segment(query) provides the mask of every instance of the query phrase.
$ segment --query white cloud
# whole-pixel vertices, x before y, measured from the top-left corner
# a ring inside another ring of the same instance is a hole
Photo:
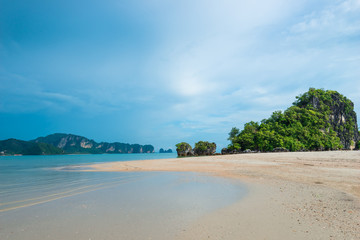
[[[152,0],[148,1],[134,1],[122,9],[125,16],[111,24],[126,26],[124,36],[108,35],[104,29],[105,37],[98,42],[93,39],[79,49],[70,44],[69,48],[40,49],[29,53],[25,65],[35,56],[39,59],[29,76],[23,78],[11,75],[2,78],[0,88],[7,89],[8,101],[0,103],[2,108],[29,110],[50,109],[58,107],[64,110],[114,114],[114,121],[121,125],[123,116],[129,114],[129,122],[139,125],[145,118],[146,131],[136,130],[141,134],[161,136],[194,138],[198,135],[218,136],[218,141],[226,141],[227,133],[233,126],[242,127],[244,123],[252,120],[257,121],[267,117],[275,110],[283,110],[295,100],[295,96],[313,87],[337,90],[360,104],[358,96],[360,53],[360,0],[334,1],[315,1],[305,0],[297,1],[273,0],[267,1],[205,0],[193,1],[189,0],[179,1]],[[101,46],[106,36],[114,37],[109,46]],[[134,32],[134,36],[126,38]]]
[[[359,0],[349,0],[345,1],[341,1],[331,5],[327,6],[319,11],[315,11],[305,15],[303,20],[292,27],[290,32],[296,36],[290,36],[296,38],[301,38],[302,41],[312,41],[324,43],[331,41],[339,45],[339,40],[354,35],[358,35],[360,30],[360,21],[359,17],[360,13],[360,5]]]
[[[175,95],[182,96],[167,110],[171,113],[164,117],[169,121],[181,119],[180,127],[185,131],[197,129],[206,132],[220,132],[229,131],[232,126],[242,127],[245,122],[252,120],[258,121],[269,116],[274,110],[283,110],[290,106],[296,96],[308,90],[309,87],[314,87],[337,90],[346,95],[352,95],[353,89],[343,87],[346,83],[338,81],[340,76],[349,71],[347,81],[354,83],[355,79],[353,74],[360,70],[352,69],[343,60],[357,62],[358,56],[354,50],[360,48],[348,46],[346,36],[357,33],[359,17],[355,14],[358,1],[347,1],[337,5],[325,3],[316,11],[312,11],[311,2],[303,2],[292,6],[276,0],[271,7],[265,6],[256,13],[255,5],[249,4],[239,8],[240,2],[224,15],[222,7],[229,9],[228,3],[212,6],[213,2],[204,8],[203,16],[199,16],[200,20],[188,29],[174,27],[179,33],[170,30],[171,39],[160,50],[156,58],[167,60],[157,63],[165,86]],[[325,39],[330,41],[337,37],[343,38],[343,42],[330,46],[317,44]],[[185,26],[194,19],[191,12],[190,17],[177,26]],[[199,34],[181,36],[184,33],[193,33],[191,29],[201,29]],[[202,28],[202,19],[208,19],[210,24]]]

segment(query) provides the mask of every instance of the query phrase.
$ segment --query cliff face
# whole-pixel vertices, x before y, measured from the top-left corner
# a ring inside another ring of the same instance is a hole
[[[359,134],[358,129],[357,118],[356,114],[354,110],[354,104],[351,102],[348,107],[345,103],[337,101],[337,97],[338,96],[334,95],[334,102],[340,103],[336,106],[331,106],[331,113],[329,116],[329,121],[334,130],[336,131],[339,138],[345,149],[354,149],[356,141],[359,141]],[[349,106],[351,109],[350,111],[348,110]]]
[[[95,141],[87,139],[87,138],[80,136],[69,134],[53,134],[45,137],[40,137],[34,140],[34,142],[40,142],[47,143],[59,148],[66,150],[76,149],[78,148],[91,149],[96,144]]]
[[[41,143],[47,143],[62,149],[67,153],[94,153],[92,154],[101,153],[150,153],[154,152],[154,146],[150,145],[129,144],[116,142],[112,143],[104,142],[98,143],[85,137],[69,134],[63,134],[57,133],[44,137],[40,137],[34,140],[34,142]]]
[[[356,144],[360,139],[358,128],[357,120],[357,116],[354,110],[354,103],[342,95],[335,91],[327,91],[316,89],[311,88],[308,92],[298,98],[298,100],[294,104],[300,107],[311,109],[313,109],[323,114],[330,126],[329,127],[336,132],[344,149],[354,149]]]

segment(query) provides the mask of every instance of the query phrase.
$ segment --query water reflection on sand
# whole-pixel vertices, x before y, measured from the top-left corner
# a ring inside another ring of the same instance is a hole
[[[190,223],[206,213],[230,204],[238,200],[245,194],[246,190],[241,184],[230,180],[192,173],[140,172],[80,172],[72,167],[59,169],[41,167],[36,169],[28,168],[17,174],[16,180],[10,181],[2,181],[0,185],[0,239],[123,239],[172,239],[178,233],[184,230]],[[3,171],[1,178],[9,177],[12,170],[6,169],[10,172]]]

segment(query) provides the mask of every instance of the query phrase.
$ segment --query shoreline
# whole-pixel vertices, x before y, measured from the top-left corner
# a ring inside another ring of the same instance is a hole
[[[200,172],[240,180],[249,186],[249,196],[232,205],[206,215],[197,221],[188,229],[178,236],[178,239],[214,238],[219,239],[338,239],[360,239],[360,151],[333,151],[326,152],[259,153],[166,159],[133,161],[125,162],[113,162],[88,165],[89,169],[83,171],[123,171],[127,172],[144,171]]]

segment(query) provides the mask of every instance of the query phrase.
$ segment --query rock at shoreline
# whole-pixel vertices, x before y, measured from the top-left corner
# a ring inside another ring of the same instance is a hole
[[[224,147],[221,151],[221,154],[225,155],[228,154],[239,154],[244,152],[240,150],[242,149],[225,148]]]
[[[285,148],[279,147],[277,147],[273,149],[273,152],[289,152],[289,150]]]
[[[214,142],[212,143],[205,141],[200,141],[196,143],[195,142],[195,146],[193,150],[190,144],[183,142],[176,145],[177,149],[176,150],[179,157],[194,156],[204,156],[215,155],[216,153],[216,145]]]
[[[177,149],[176,150],[179,157],[194,156],[194,152],[192,148],[189,144],[185,142],[182,142],[176,145]]]
[[[197,156],[202,156],[215,155],[216,149],[216,144],[214,142],[212,143],[205,141],[199,141],[199,142],[195,144],[194,153]]]

